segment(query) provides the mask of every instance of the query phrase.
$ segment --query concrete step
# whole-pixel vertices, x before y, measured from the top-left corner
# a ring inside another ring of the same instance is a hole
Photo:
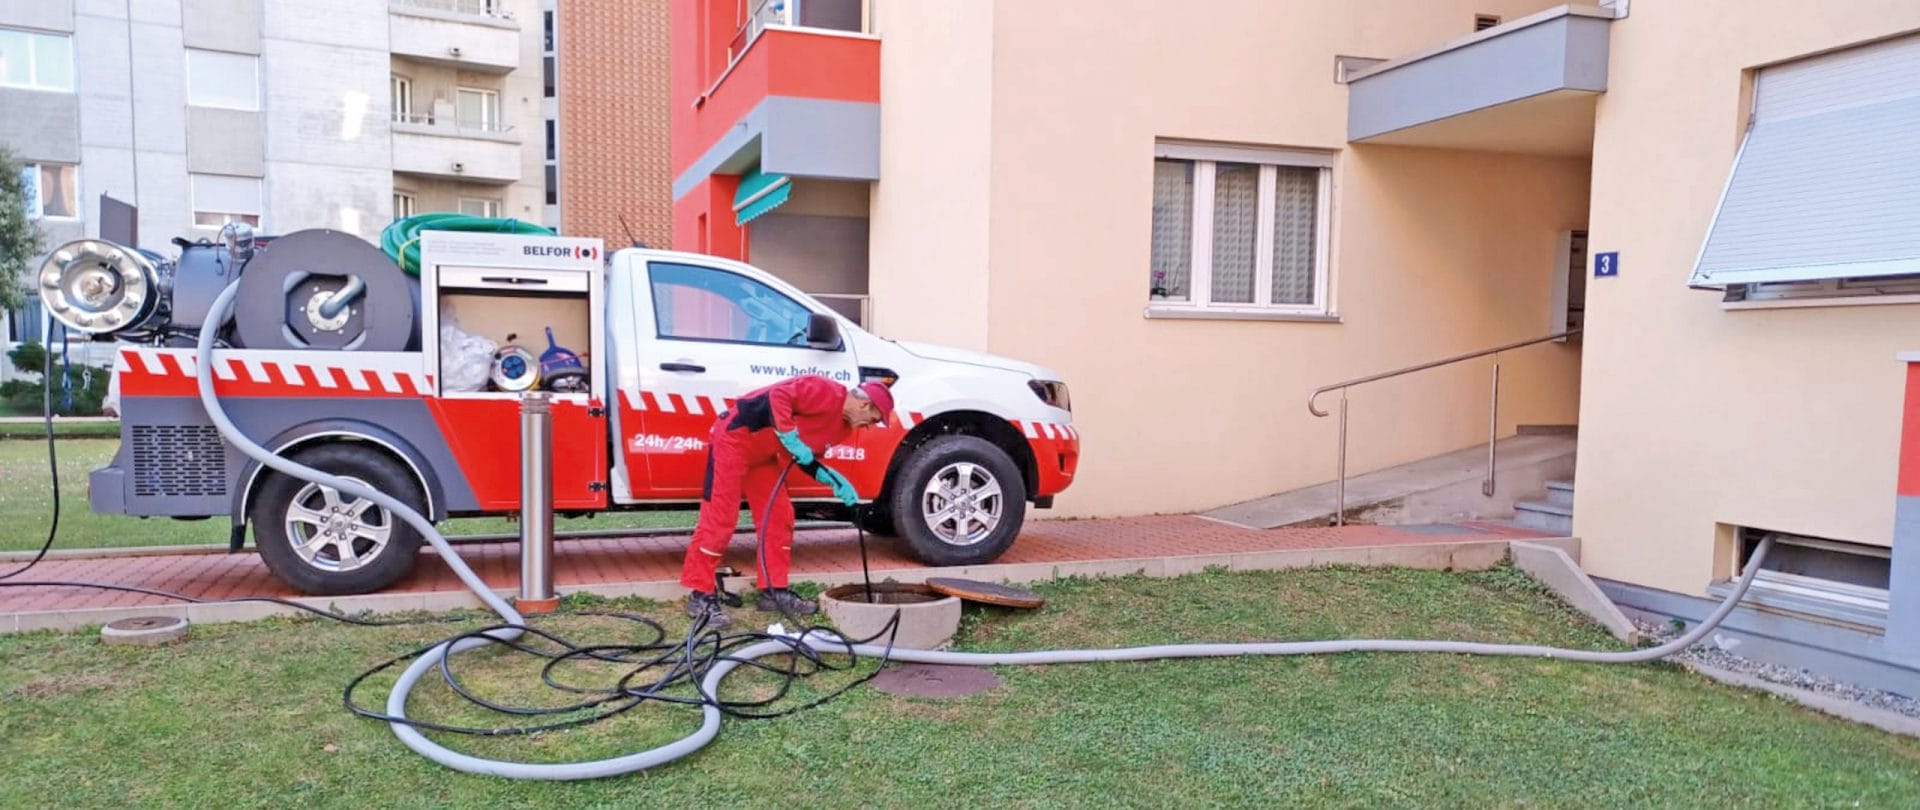
[[[1546,486],[1546,502],[1556,505],[1571,508],[1574,504],[1574,485],[1572,481],[1547,481]]]
[[[1515,504],[1514,521],[1525,527],[1563,535],[1570,535],[1573,528],[1573,508],[1569,505],[1565,506],[1543,501],[1523,501]]]

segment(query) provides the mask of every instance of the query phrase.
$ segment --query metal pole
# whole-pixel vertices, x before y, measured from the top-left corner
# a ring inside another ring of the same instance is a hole
[[[1345,518],[1346,449],[1348,414],[1348,402],[1346,389],[1342,387],[1339,411],[1337,478],[1336,526],[1345,526]]]
[[[1488,449],[1488,469],[1482,489],[1484,495],[1490,497],[1495,494],[1496,456],[1496,448],[1498,433],[1498,400],[1500,377],[1500,365],[1497,358],[1493,365],[1491,391],[1489,436]]]
[[[550,612],[557,608],[552,563],[554,520],[552,508],[552,420],[549,394],[542,392],[527,392],[521,396],[521,503],[520,526],[521,563],[520,591],[516,605],[524,613]]]

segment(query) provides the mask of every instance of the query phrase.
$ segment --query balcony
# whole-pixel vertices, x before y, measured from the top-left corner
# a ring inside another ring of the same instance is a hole
[[[462,121],[451,115],[395,113],[392,122],[393,168],[396,172],[483,183],[510,184],[521,180],[521,138],[511,127],[495,121]]]
[[[502,10],[504,4],[498,0],[391,0],[390,37],[392,54],[467,70],[497,73],[509,72],[520,68],[520,23]]]
[[[738,47],[730,47],[716,76],[698,85],[706,89],[690,99],[681,96],[676,103],[691,105],[690,114],[675,116],[676,198],[715,173],[738,174],[757,165],[765,172],[798,177],[844,180],[878,179],[880,40],[869,34],[819,28],[750,23],[732,36]],[[824,8],[818,1],[800,4],[800,14]]]
[[[1365,68],[1349,76],[1349,140],[1353,142],[1563,156],[1591,155],[1596,99],[1606,88],[1611,10],[1565,5],[1495,27],[1429,50]]]

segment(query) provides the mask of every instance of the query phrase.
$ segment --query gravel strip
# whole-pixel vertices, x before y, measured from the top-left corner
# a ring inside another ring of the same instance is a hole
[[[1709,641],[1698,644],[1674,656],[1671,660],[1694,663],[1753,676],[1765,681],[1806,690],[1873,708],[1898,713],[1909,717],[1920,718],[1920,698],[1912,697],[1838,681],[1807,671],[1752,660],[1719,648]],[[1636,621],[1637,628],[1660,644],[1680,634],[1669,624],[1658,625]]]

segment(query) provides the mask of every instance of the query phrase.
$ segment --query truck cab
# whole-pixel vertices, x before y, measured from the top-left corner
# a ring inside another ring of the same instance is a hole
[[[1015,541],[1030,505],[1044,508],[1073,482],[1080,449],[1066,386],[1050,368],[983,353],[881,338],[771,274],[750,265],[706,255],[637,248],[603,254],[598,239],[428,231],[421,235],[413,339],[380,347],[354,336],[332,336],[330,350],[303,342],[280,345],[273,328],[235,329],[204,371],[181,343],[124,342],[114,373],[122,419],[122,452],[90,480],[94,511],[189,518],[228,514],[239,534],[248,523],[268,568],[298,590],[318,594],[374,592],[407,574],[420,542],[402,521],[328,489],[263,470],[219,440],[195,398],[198,373],[212,372],[215,391],[237,424],[276,452],[400,495],[431,517],[513,514],[519,510],[518,385],[476,379],[474,346],[565,347],[580,360],[567,387],[552,391],[554,507],[564,514],[693,507],[701,498],[709,429],[738,396],[781,379],[811,373],[850,386],[876,380],[890,385],[897,406],[886,427],[864,429],[823,457],[853,483],[864,504],[850,512],[813,480],[798,476],[787,483],[800,513],[859,521],[869,530],[898,537],[913,557],[936,566],[993,561]],[[363,259],[330,282],[326,270],[300,270],[300,284],[260,283],[265,302],[235,319],[286,316],[286,337],[343,322],[316,320],[317,305],[338,288],[407,289],[354,280],[400,270]],[[296,231],[262,253],[321,243]],[[245,300],[248,263],[238,272]],[[171,289],[196,289],[173,278]]]

